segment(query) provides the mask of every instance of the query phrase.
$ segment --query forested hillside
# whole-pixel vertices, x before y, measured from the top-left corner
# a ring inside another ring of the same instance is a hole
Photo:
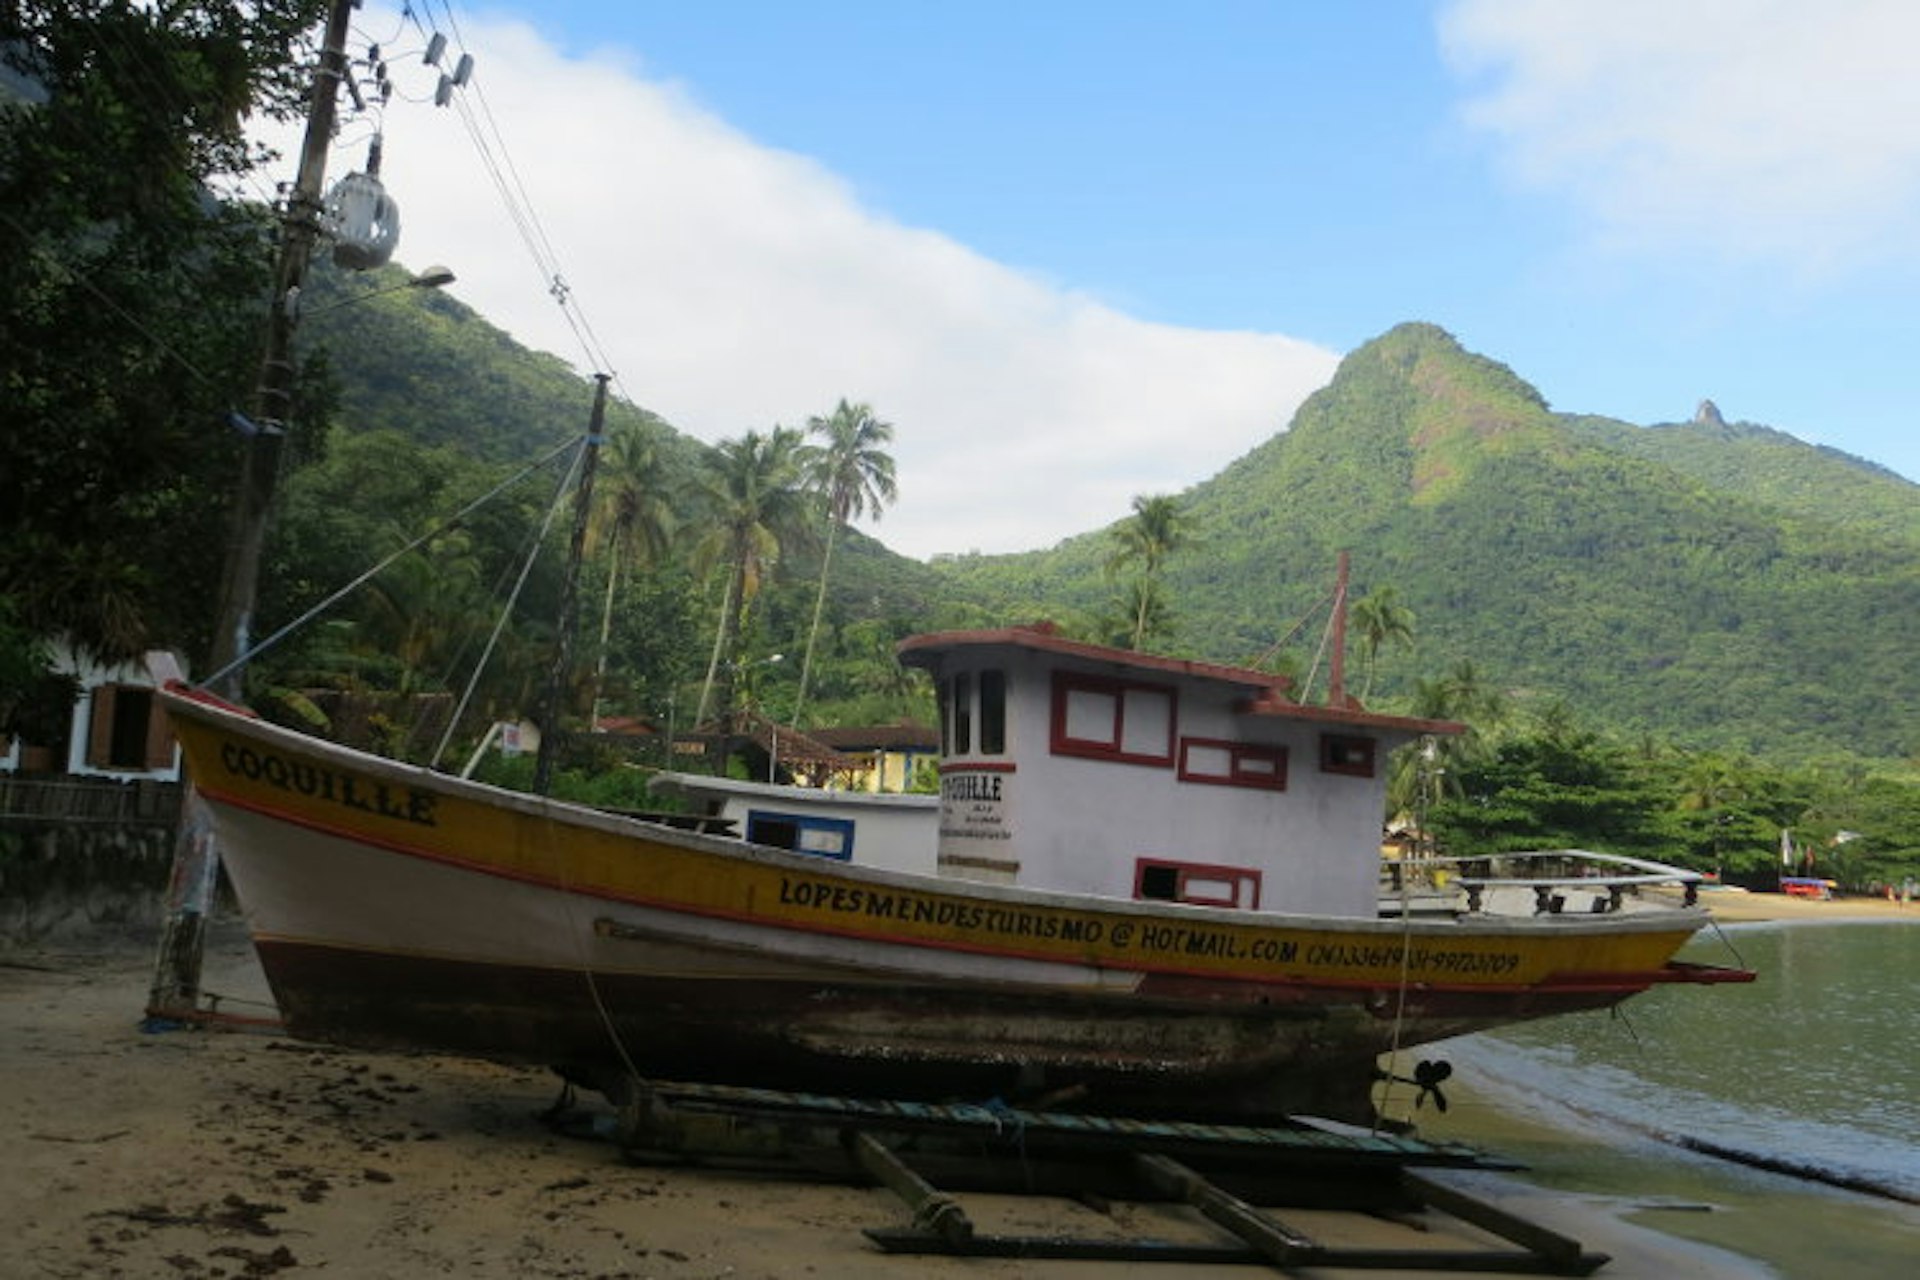
[[[1591,433],[1600,444],[1673,467],[1716,491],[1738,494],[1788,514],[1909,542],[1920,542],[1920,501],[1916,501],[1914,485],[1889,470],[1835,449],[1807,444],[1784,432],[1747,422],[1726,423],[1710,400],[1691,421],[1641,428],[1608,419],[1582,418],[1573,420],[1574,429]]]
[[[1920,489],[1883,470],[1755,428],[1689,427],[1646,429],[1555,415],[1534,389],[1504,366],[1465,351],[1441,329],[1410,323],[1352,352],[1330,385],[1304,403],[1292,426],[1181,497],[1200,544],[1169,564],[1170,649],[1245,660],[1281,638],[1329,588],[1337,551],[1352,551],[1356,598],[1386,586],[1415,619],[1415,644],[1381,647],[1376,700],[1410,695],[1415,681],[1470,659],[1489,683],[1535,705],[1561,700],[1598,725],[1786,757],[1804,753],[1905,757],[1920,747],[1920,667],[1911,657],[1920,617]],[[1101,571],[1112,538],[1096,532],[1043,553],[941,562],[956,587],[987,594],[1010,610],[1058,607],[1097,611],[1115,586]]]
[[[326,389],[304,420],[271,538],[261,613],[273,625],[300,615],[389,553],[436,530],[463,508],[545,456],[553,460],[399,561],[262,660],[257,675],[277,687],[418,693],[457,688],[497,616],[512,606],[513,623],[497,639],[481,703],[489,714],[524,714],[534,703],[557,605],[570,514],[559,488],[568,443],[580,440],[589,421],[594,385],[553,355],[529,351],[454,297],[408,285],[408,272],[396,268],[347,278],[322,270],[307,293],[302,341],[314,383]],[[837,529],[825,596],[820,596],[828,518],[818,423],[754,424],[735,439],[710,447],[615,393],[607,408],[576,623],[584,656],[573,703],[606,715],[687,722],[735,701],[783,717],[804,709],[808,724],[922,715],[924,693],[902,676],[891,655],[898,638],[932,624],[971,619],[938,574],[849,529]],[[518,564],[536,538],[547,547],[520,582]],[[416,742],[379,744],[415,752]]]

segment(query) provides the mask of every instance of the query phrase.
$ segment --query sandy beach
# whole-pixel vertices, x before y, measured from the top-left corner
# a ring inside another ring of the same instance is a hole
[[[0,1168],[0,1275],[28,1277],[266,1276],[317,1271],[352,1277],[724,1277],[1088,1276],[1112,1273],[1117,1264],[897,1257],[877,1251],[860,1229],[907,1226],[909,1213],[888,1191],[699,1168],[631,1165],[606,1141],[558,1135],[537,1117],[557,1093],[548,1073],[425,1056],[366,1054],[298,1044],[267,1031],[143,1030],[140,1024],[152,962],[151,940],[119,932],[0,952],[0,1129],[9,1151]],[[1748,1262],[1627,1222],[1632,1205],[1544,1189],[1512,1175],[1452,1174],[1614,1259],[1600,1275],[1626,1277],[1767,1275]],[[968,1195],[964,1205],[984,1232],[1154,1237],[1227,1243],[1228,1238],[1187,1209],[1119,1203],[1105,1214],[1068,1201]],[[213,931],[204,983],[234,1013],[270,1015],[265,988],[241,931],[229,920]],[[1859,899],[1817,903],[1717,892],[1711,902],[1719,919],[1920,918],[1920,908]],[[1335,1244],[1484,1239],[1438,1216],[1417,1232],[1376,1218],[1286,1211],[1287,1220]],[[1195,1276],[1197,1266],[1128,1264],[1128,1276]]]
[[[1894,922],[1906,920],[1920,921],[1920,901],[1907,904],[1878,897],[1842,897],[1824,901],[1792,897],[1775,893],[1753,893],[1736,890],[1709,890],[1702,893],[1701,899],[1717,920],[1728,924],[1774,922],[1857,920]]]

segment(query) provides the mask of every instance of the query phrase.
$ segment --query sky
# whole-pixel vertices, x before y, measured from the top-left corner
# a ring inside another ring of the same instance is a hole
[[[615,392],[708,442],[828,414],[845,397],[894,425],[899,501],[864,529],[909,556],[1036,549],[1123,518],[1134,495],[1182,492],[1282,429],[1347,352],[1406,320],[1434,322],[1536,386],[1555,409],[1647,424],[1687,420],[1710,397],[1728,420],[1766,424],[1919,479],[1920,279],[1920,5],[1898,0],[1392,0],[1200,0],[1184,5],[1123,0],[765,0],[516,0],[480,7],[436,1],[358,13],[353,53],[380,41],[398,91],[382,116],[385,184],[404,212],[398,262],[454,268],[452,292],[525,344],[615,376]],[[472,78],[439,108],[420,51],[432,29],[475,58]],[[364,163],[370,118],[343,122],[328,179]]]

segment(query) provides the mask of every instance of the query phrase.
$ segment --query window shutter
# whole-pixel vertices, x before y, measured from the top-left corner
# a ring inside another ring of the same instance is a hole
[[[174,762],[175,748],[170,724],[157,694],[150,699],[145,750],[145,767],[149,770],[163,770],[171,768]]]
[[[93,689],[86,762],[91,768],[111,768],[115,708],[118,692],[118,685],[104,684]]]

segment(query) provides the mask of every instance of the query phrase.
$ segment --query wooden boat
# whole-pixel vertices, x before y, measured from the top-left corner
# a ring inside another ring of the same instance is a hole
[[[941,691],[944,744],[936,874],[917,874],[628,819],[388,761],[279,728],[203,693],[176,686],[163,695],[289,1032],[313,1040],[553,1065],[617,1098],[637,1079],[655,1078],[923,1099],[1074,1098],[1082,1109],[1162,1118],[1269,1119],[1289,1112],[1356,1113],[1383,1051],[1564,1011],[1608,1006],[1659,983],[1741,981],[1753,975],[1672,958],[1707,917],[1695,904],[1636,910],[1631,891],[1646,879],[1693,879],[1669,868],[1566,869],[1509,916],[1498,882],[1455,877],[1443,913],[1381,910],[1379,832],[1388,751],[1413,737],[1459,726],[1293,702],[1274,675],[1071,643],[1046,628],[920,636],[903,644],[902,659],[932,671]]]

